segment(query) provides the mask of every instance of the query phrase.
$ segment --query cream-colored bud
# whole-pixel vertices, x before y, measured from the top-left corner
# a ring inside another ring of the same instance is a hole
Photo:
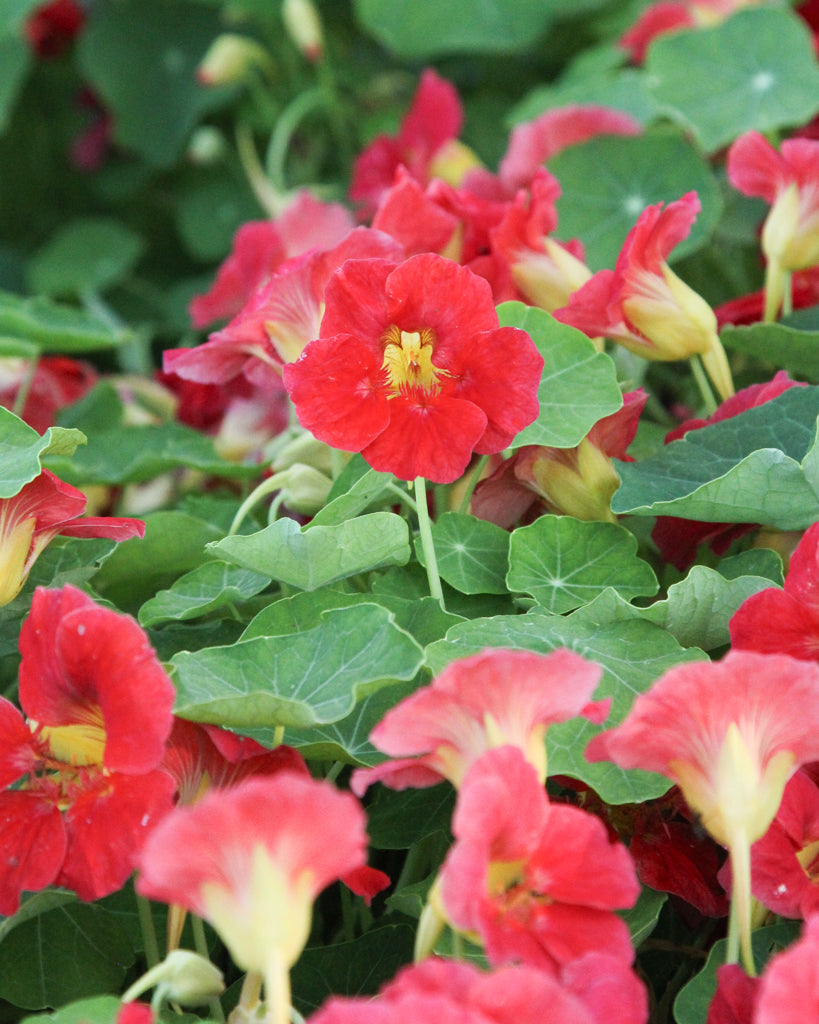
[[[232,33],[223,33],[214,40],[197,68],[196,77],[201,84],[208,86],[233,85],[242,81],[254,70],[273,71],[273,61],[268,51],[258,42],[248,37]]]
[[[150,988],[158,989],[152,1004],[156,1004],[163,999],[189,1006],[198,1006],[220,995],[224,990],[224,981],[221,971],[208,960],[191,950],[175,949],[159,964],[148,971],[127,990],[123,997],[123,1002],[131,1002]]]
[[[282,15],[286,29],[297,47],[306,58],[313,62],[320,60],[323,52],[323,32],[319,16],[314,4],[309,0],[283,0]]]

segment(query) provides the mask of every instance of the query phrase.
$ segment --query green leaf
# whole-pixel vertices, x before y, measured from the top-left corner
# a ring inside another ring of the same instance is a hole
[[[452,660],[468,656],[486,648],[504,648],[545,653],[564,646],[603,666],[603,677],[594,699],[612,697],[612,709],[604,728],[619,724],[627,715],[637,694],[647,691],[655,680],[672,666],[703,657],[700,651],[682,649],[669,633],[647,622],[619,619],[611,613],[609,603],[599,600],[566,616],[537,613],[472,620],[452,627],[444,640],[431,644],[426,651],[427,663],[436,675]],[[656,774],[635,770],[625,771],[610,762],[588,763],[583,753],[590,738],[602,729],[582,717],[550,727],[547,734],[548,767],[550,775],[567,775],[587,783],[609,804],[641,802],[661,795],[671,786],[670,781]]]
[[[511,536],[507,582],[509,589],[529,594],[542,606],[552,613],[563,613],[590,602],[608,587],[612,587],[625,599],[654,595],[659,585],[650,566],[637,555],[637,540],[632,533],[615,523],[586,522],[567,516],[541,515],[532,525],[516,529]]]
[[[113,995],[102,995],[74,1001],[52,1012],[23,1018],[25,1024],[115,1024],[121,1005],[120,997]]]
[[[540,411],[538,419],[518,434],[513,443],[514,447],[533,444],[563,448],[576,447],[598,420],[617,411],[622,405],[622,395],[618,385],[614,364],[607,355],[597,352],[590,340],[581,332],[556,320],[546,311],[516,302],[507,302],[498,307],[500,325],[521,328],[527,332],[544,358],[545,364],[538,392]]]
[[[492,52],[530,49],[546,25],[552,13],[549,5],[540,0],[485,0],[477,6],[472,0],[449,0],[444,5],[433,0],[355,0],[354,7],[356,16],[362,27],[397,55],[406,58],[428,58],[450,52]]]
[[[750,355],[774,368],[788,370],[810,381],[819,382],[819,331],[798,330],[780,323],[772,324],[759,323],[747,326],[725,326],[719,336],[726,348]]]
[[[451,586],[464,594],[507,594],[505,578],[508,567],[509,534],[500,527],[472,516],[455,512],[445,512],[432,526],[432,534],[439,575]],[[416,539],[416,554],[422,564],[426,565],[420,540]]]
[[[138,619],[141,625],[148,627],[167,621],[176,620],[184,621],[197,618],[235,602],[242,602],[259,593],[270,583],[270,578],[265,575],[219,561],[211,561],[198,566],[174,582],[170,588],[159,592],[140,608]]]
[[[742,575],[730,580],[723,577],[719,571],[700,565],[694,565],[684,580],[670,586],[666,600],[658,602],[641,611],[645,619],[669,631],[683,647],[696,647],[708,651],[730,642],[729,622],[740,605],[753,594],[772,586],[770,578],[753,575]]]
[[[656,926],[660,912],[667,900],[668,894],[643,886],[635,906],[618,914],[627,922],[634,948],[638,949],[640,945],[653,931]]]
[[[717,988],[717,970],[726,961],[727,939],[719,939],[710,949],[706,963],[702,970],[681,989],[675,1000],[673,1009],[674,1019],[678,1024],[704,1024],[707,1018],[710,1005]],[[770,956],[791,944],[798,936],[801,923],[796,921],[783,922],[755,929],[750,937],[757,973],[761,972]]]
[[[509,123],[513,125],[531,120],[550,109],[571,104],[588,104],[607,107],[627,113],[643,124],[647,124],[656,118],[658,109],[656,102],[648,90],[647,78],[643,71],[635,69],[614,69],[604,68],[592,74],[585,74],[576,78],[565,78],[556,84],[537,87],[512,109],[509,115]],[[621,56],[616,56],[617,61],[621,61]]]
[[[0,335],[7,339],[15,339],[32,343],[42,352],[74,355],[114,348],[132,336],[131,329],[116,329],[94,316],[76,308],[58,304],[44,297],[25,298],[8,292],[0,291]]]
[[[708,165],[692,146],[675,134],[654,131],[641,136],[602,136],[561,151],[549,163],[549,168],[561,183],[561,195],[556,204],[560,238],[579,237],[584,243],[587,264],[593,269],[614,267],[627,234],[645,208],[652,204],[677,200],[688,191],[697,191],[702,207],[688,238],[675,247],[671,260],[678,259],[700,248],[715,228],[722,211],[722,203],[717,183]]]
[[[294,1006],[304,1016],[311,1014],[331,995],[353,997],[373,994],[412,959],[415,928],[403,923],[398,925],[374,926],[357,939],[324,947],[318,946],[310,947],[303,952],[291,972]]]
[[[342,579],[389,565],[404,565],[409,559],[410,553],[407,523],[399,516],[389,512],[376,512],[353,519],[335,526],[318,526],[303,529],[292,519],[281,519],[263,530],[248,536],[231,536],[208,546],[211,552],[236,564],[264,573],[274,579],[303,590],[312,590]]]
[[[121,0],[114,4],[97,5],[77,45],[77,60],[82,74],[112,113],[115,139],[122,147],[136,151],[147,163],[166,167],[174,162],[188,134],[203,113],[224,100],[225,90],[204,88],[196,80],[195,71],[208,46],[220,30],[218,14],[196,4],[166,0]]]
[[[659,37],[647,51],[646,68],[656,100],[689,129],[693,130],[704,150],[710,153],[730,143],[739,135],[752,129],[765,133],[784,126],[800,125],[810,120],[819,108],[819,72],[809,29],[794,13],[768,6],[741,10],[714,28],[685,30]]]
[[[375,849],[407,849],[419,840],[437,831],[449,835],[452,816],[455,804],[455,790],[448,782],[433,786],[396,791],[380,785],[374,790],[374,797],[368,804],[368,835],[371,847]]]
[[[69,455],[75,451],[78,445],[85,443],[85,435],[79,430],[51,427],[41,436],[31,427],[8,410],[0,405],[0,498],[9,498],[14,496],[28,483],[39,475],[42,469],[41,457],[52,452]]]
[[[79,297],[87,292],[102,291],[121,280],[134,268],[144,249],[143,239],[114,218],[97,217],[74,220],[64,225],[32,256],[28,265],[27,283],[31,290],[57,297]]]
[[[819,450],[815,433],[819,414],[819,387],[809,386],[791,389],[769,402],[724,421],[691,432],[668,445],[653,457],[634,463],[616,463],[622,483],[612,500],[612,509],[616,514],[669,515],[708,522],[758,523],[784,530],[804,529],[819,518]]]
[[[396,626],[390,612],[375,604],[326,611],[319,626],[306,632],[284,637],[258,637],[227,647],[206,649],[193,653],[182,651],[171,660],[176,672],[177,694],[176,712],[183,717],[241,730],[259,726],[300,728],[337,721],[349,714],[361,698],[392,681],[412,679],[423,663],[422,649],[408,634]]]
[[[350,461],[334,483],[325,506],[317,512],[310,522],[310,528],[317,526],[334,526],[339,525],[361,514],[387,494],[394,483],[392,474],[382,473],[368,467],[359,454]]]
[[[119,992],[126,973],[135,958],[130,941],[118,922],[108,913],[95,905],[81,903],[72,898],[58,906],[51,906],[36,915],[30,901],[23,906],[27,913],[6,922],[0,947],[3,970],[0,974],[0,998],[26,1010],[58,1006],[77,999],[106,992]]]

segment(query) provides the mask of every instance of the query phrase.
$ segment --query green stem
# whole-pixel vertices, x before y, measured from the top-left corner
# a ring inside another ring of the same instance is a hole
[[[399,485],[393,482],[388,484],[386,489],[391,493],[395,494],[401,503],[403,504],[412,511],[415,512],[417,508],[416,503],[404,489]]]
[[[692,355],[689,360],[690,365],[704,404],[706,415],[711,415],[716,411],[718,404],[709,383],[700,359],[698,355]]]
[[[425,482],[424,478],[420,476],[414,480],[416,509],[418,518],[419,531],[431,596],[438,600],[442,610],[445,610],[443,594],[434,547],[426,495]]]
[[[461,513],[467,513],[471,499],[489,457],[488,455],[482,455],[471,472],[466,489],[459,505],[458,511]]]
[[[326,106],[325,95],[321,89],[314,87],[303,92],[287,105],[278,117],[267,149],[266,162],[267,172],[274,188],[280,193],[286,192],[286,160],[291,141],[301,121],[309,114],[315,110]]]
[[[154,967],[161,961],[160,952],[153,920],[151,902],[145,897],[135,892],[139,923],[147,965],[149,969]]]
[[[260,500],[268,494],[279,489],[286,483],[288,470],[286,470],[270,477],[260,483],[243,502],[235,515],[228,532],[228,536],[235,535],[248,513]]]
[[[751,977],[756,977],[756,972],[751,941],[751,883],[750,844],[745,835],[739,835],[732,841],[729,849],[732,872],[732,886],[726,964],[738,963],[740,952],[745,972]]]
[[[210,959],[206,935],[203,920],[197,915],[191,914],[190,919],[195,949],[197,953],[205,959]],[[220,1000],[216,997],[211,997],[208,1002],[212,1018],[220,1024],[224,1024],[225,1019]]]
[[[789,271],[783,273],[784,286],[783,289],[782,312],[781,314],[783,318],[791,315],[793,311],[793,273]]]
[[[247,179],[256,198],[263,210],[272,218],[279,216],[285,207],[287,202],[286,198],[279,194],[267,178],[258,156],[250,128],[241,123],[236,126],[236,142],[239,158]]]
[[[264,977],[266,1013],[265,1018],[265,1024],[289,1024],[291,1000],[289,970],[282,958],[279,950],[274,948],[270,953]]]

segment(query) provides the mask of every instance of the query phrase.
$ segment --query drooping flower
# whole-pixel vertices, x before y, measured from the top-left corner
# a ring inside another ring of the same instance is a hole
[[[632,461],[626,452],[636,433],[639,418],[648,396],[642,389],[624,394],[621,409],[597,422],[587,436],[573,449],[560,449],[544,446],[522,446],[489,477],[478,484],[470,508],[476,516],[506,528],[511,527],[533,509],[558,514],[567,514],[583,520],[615,521],[610,506],[611,498],[621,482],[611,459]]]
[[[290,1002],[288,974],[308,939],[313,901],[328,884],[366,864],[365,815],[354,797],[297,773],[284,771],[268,777],[250,779],[230,788],[212,790],[193,805],[173,809],[153,832],[141,855],[137,891],[150,898],[184,906],[211,923],[226,944],[237,967],[263,975],[265,982],[269,1021],[287,1022]]]
[[[700,356],[707,372],[723,399],[734,393],[730,369],[718,335],[715,315],[709,305],[671,270],[666,261],[672,249],[687,237],[701,205],[695,192],[690,192],[664,208],[662,203],[647,207],[627,236],[614,270],[601,270],[572,295],[568,305],[554,313],[557,319],[583,331],[591,338],[605,336],[649,360],[674,360]]]
[[[352,790],[361,796],[368,786],[378,780],[395,789],[430,786],[447,779],[457,788],[475,761],[489,749],[512,744],[521,750],[542,781],[546,778],[545,734],[549,725],[581,715],[600,723],[609,711],[609,701],[590,701],[603,673],[600,666],[564,648],[545,655],[524,651],[492,649],[450,663],[430,685],[418,690],[388,712],[370,735],[371,743],[394,759],[370,769],[358,769],[352,774]]]
[[[753,524],[700,522],[668,516],[658,516],[651,535],[664,560],[682,571],[686,570],[696,557],[698,547],[706,542],[716,554],[722,555],[729,549],[732,543],[755,528]],[[772,400],[790,388],[803,385],[790,379],[785,371],[778,371],[770,381],[752,385],[741,390],[723,402],[711,416],[686,420],[667,434],[665,440],[666,445],[681,438],[690,431],[724,421]]]
[[[296,362],[284,366],[284,380],[301,424],[320,440],[345,451],[360,451],[370,466],[408,480],[421,476],[436,483],[451,483],[462,475],[474,451],[483,454],[500,451],[538,415],[537,389],[544,361],[525,331],[499,325],[489,285],[466,268],[433,254],[420,254],[398,265],[385,260],[348,260],[331,279],[326,288],[326,308],[319,337],[310,343]]]
[[[730,852],[733,872],[732,927],[729,936],[729,960],[735,961],[741,937],[746,970],[754,971],[750,948],[750,846],[764,834],[776,814],[787,781],[800,765],[819,758],[819,667],[785,656],[733,650],[720,663],[696,662],[672,667],[649,691],[638,696],[627,718],[618,726],[591,739],[585,754],[591,760],[610,760],[624,768],[641,768],[663,774],[678,784],[690,807],[699,815],[706,830]]]
[[[15,913],[23,890],[35,891],[53,884],[71,888],[84,900],[95,900],[120,888],[133,870],[136,856],[151,828],[171,807],[174,786],[170,776],[159,768],[171,726],[174,689],[141,628],[131,618],[99,606],[77,589],[67,586],[61,590],[37,589],[20,637],[19,701],[26,719],[10,701],[0,699],[0,785],[7,787],[0,795],[0,914]]]
[[[368,214],[376,208],[384,192],[392,185],[397,169],[403,165],[423,187],[436,176],[457,186],[469,169],[478,165],[479,161],[458,139],[463,117],[461,101],[453,85],[428,68],[423,72],[410,108],[396,136],[378,135],[355,160],[349,196]]]
[[[790,298],[785,295],[790,273],[819,265],[819,140],[796,138],[784,141],[779,152],[758,132],[750,131],[739,137],[732,145],[728,153],[727,172],[730,183],[744,194],[763,198],[772,205],[762,229],[762,248],[767,260],[765,291],[766,297],[764,319],[773,321],[786,298],[790,310]]]
[[[194,298],[189,307],[194,328],[202,328],[217,320],[234,318],[253,295],[286,260],[301,255],[314,248],[327,249],[339,243],[354,227],[352,216],[342,205],[319,201],[303,189],[275,220],[249,222],[241,226],[234,235],[231,252],[219,269],[215,280],[209,291]]]
[[[47,544],[57,535],[76,537],[104,537],[118,541],[144,536],[144,523],[138,519],[109,517],[82,517],[87,499],[82,492],[60,480],[48,470],[42,470],[38,477],[26,484],[14,497],[0,499],[0,607],[12,601],[20,591],[34,563]]]
[[[451,926],[480,940],[492,965],[520,962],[554,973],[589,953],[602,952],[630,964],[634,955],[627,927],[613,911],[631,906],[641,890],[630,858],[624,846],[610,841],[602,821],[577,807],[549,802],[537,773],[518,748],[507,746],[488,751],[469,770],[460,788],[453,821],[454,842],[440,874],[440,905]]]
[[[734,614],[729,624],[733,648],[763,652],[787,654],[806,661],[819,661],[819,523],[815,523],[806,532],[792,555],[783,588],[775,587],[767,588],[747,598]]]
[[[414,1024],[421,1018],[446,1024],[582,1024],[645,1024],[647,1013],[645,990],[633,974],[614,958],[595,955],[578,962],[583,972],[567,972],[560,980],[530,966],[514,965],[483,973],[469,963],[430,958],[420,963],[405,968],[383,988],[375,999],[331,997],[309,1020],[309,1024]],[[605,992],[606,1001],[604,1006],[596,997]]]

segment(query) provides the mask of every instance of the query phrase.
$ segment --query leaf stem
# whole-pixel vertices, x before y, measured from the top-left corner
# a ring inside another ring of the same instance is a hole
[[[416,508],[418,520],[419,531],[431,596],[437,599],[442,609],[445,610],[443,594],[435,553],[426,494],[425,479],[419,475],[414,482]]]
[[[709,416],[715,412],[717,408],[717,403],[698,355],[692,355],[689,360],[692,371],[702,398],[706,413]]]

